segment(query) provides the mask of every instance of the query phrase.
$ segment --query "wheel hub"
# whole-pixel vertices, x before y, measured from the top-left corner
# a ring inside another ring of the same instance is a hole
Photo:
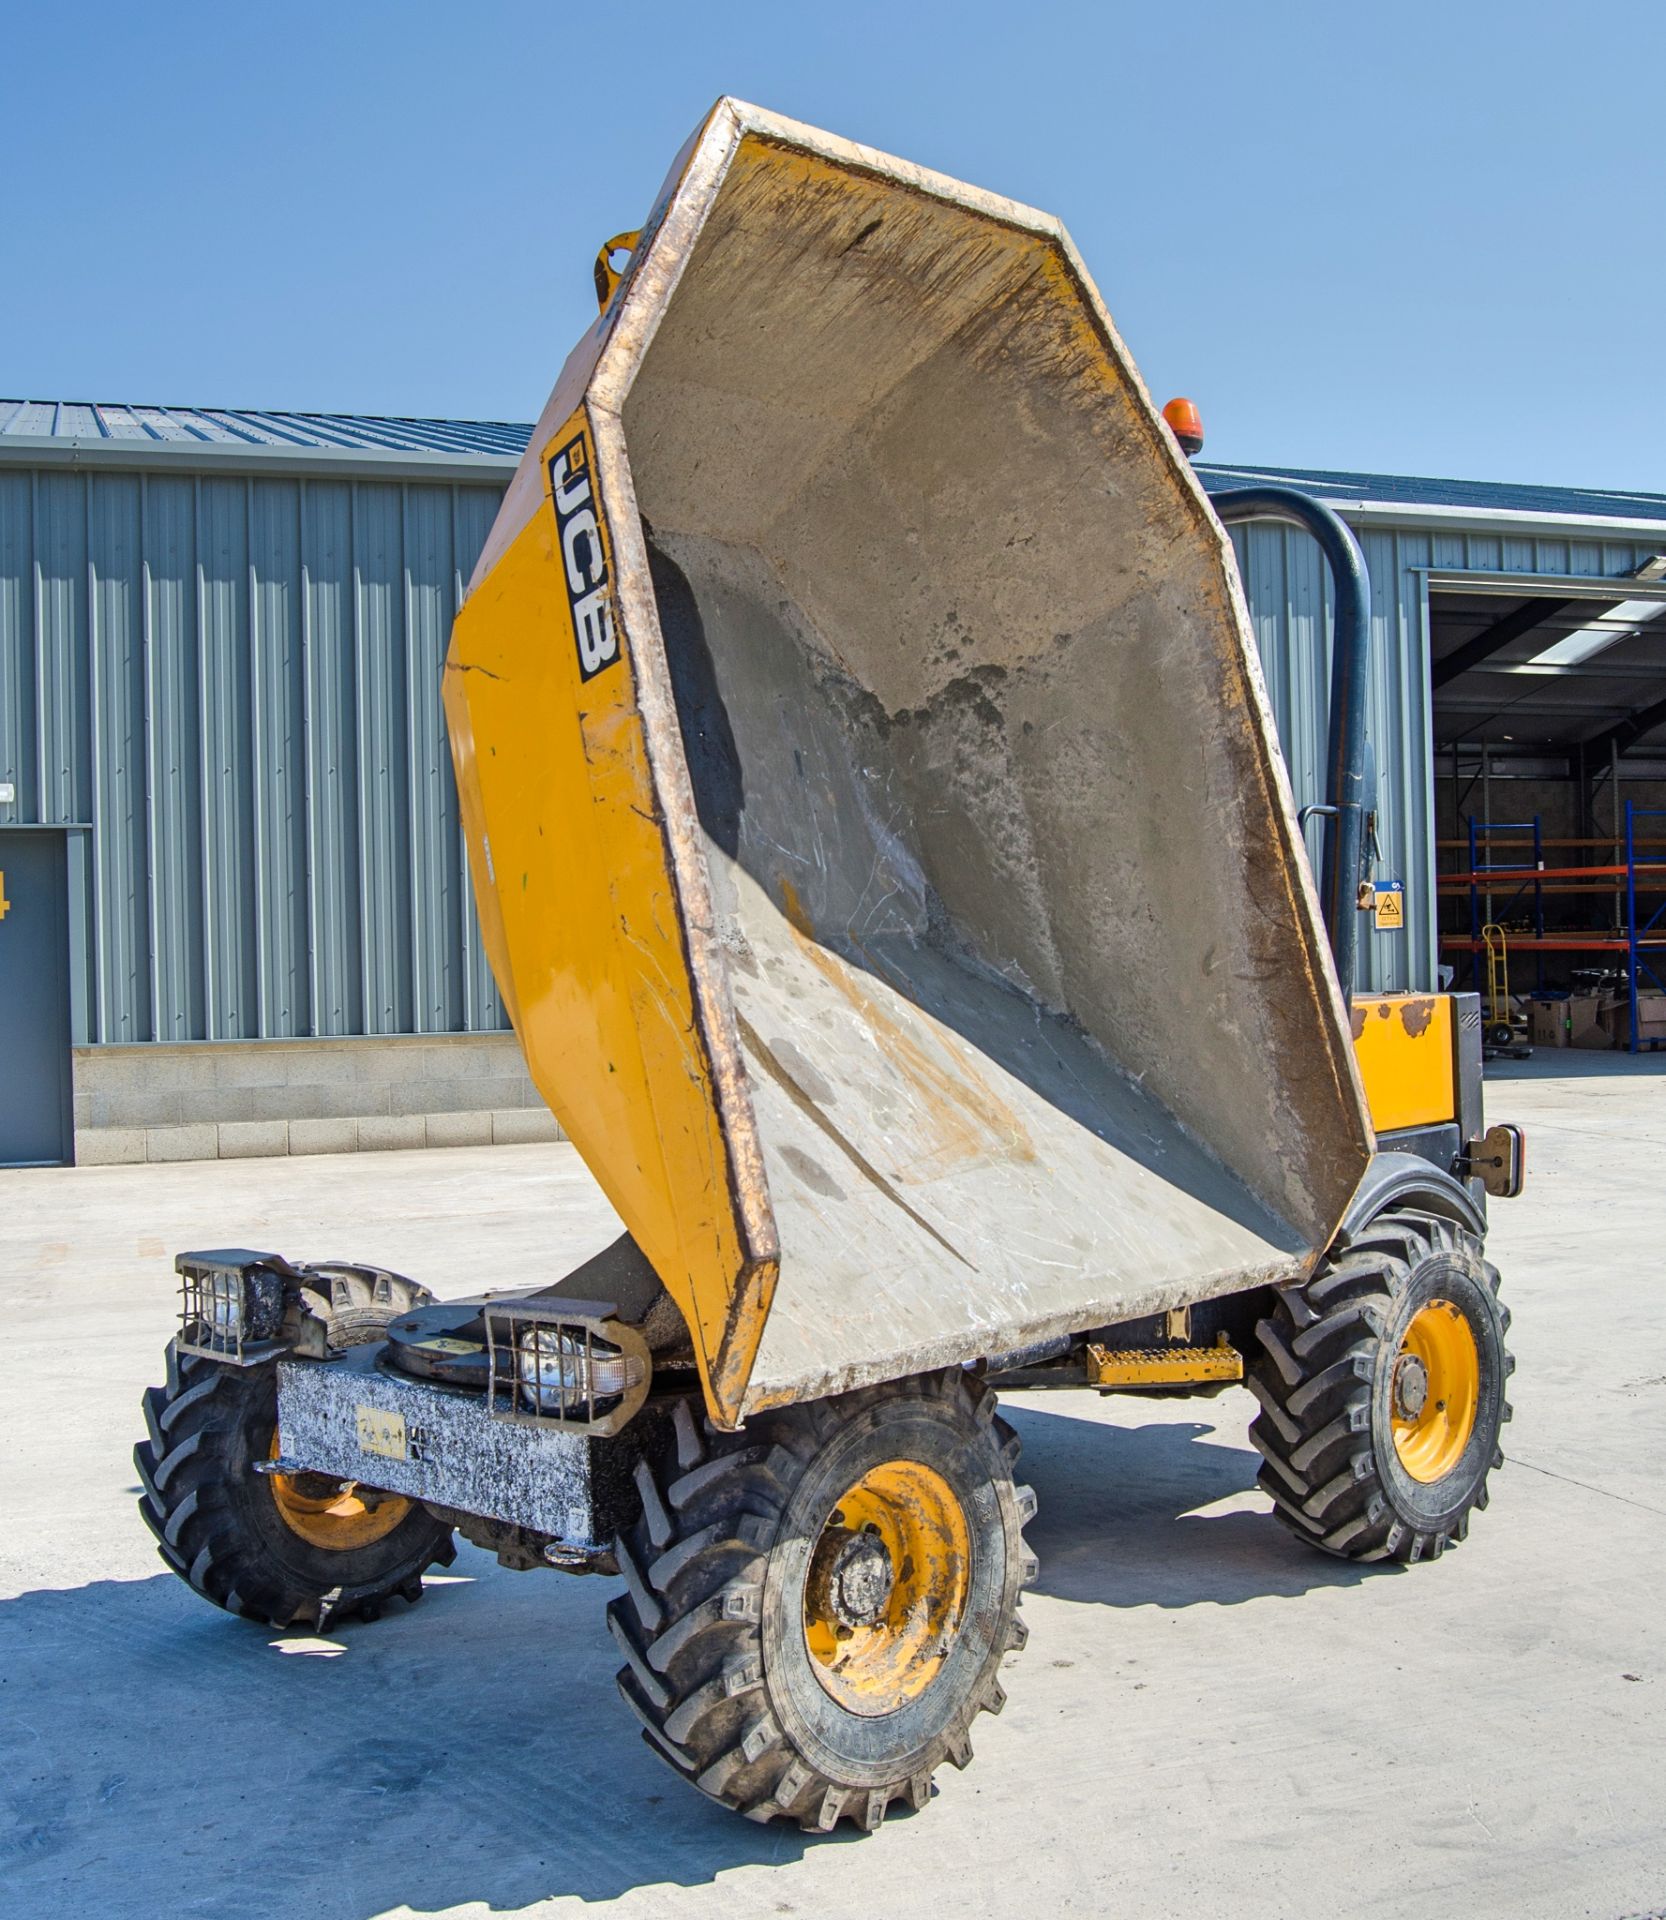
[[[1428,1371],[1422,1360],[1412,1353],[1402,1353],[1396,1361],[1393,1379],[1394,1418],[1408,1422],[1415,1421],[1422,1413],[1428,1397]]]
[[[955,1492],[941,1475],[919,1462],[897,1459],[873,1467],[846,1490],[828,1514],[811,1557],[804,1584],[804,1638],[816,1678],[827,1693],[850,1712],[869,1718],[894,1712],[924,1692],[937,1677],[959,1637],[968,1605],[971,1549],[968,1519]]]
[[[288,1474],[273,1470],[263,1476],[279,1515],[289,1530],[312,1546],[328,1551],[349,1551],[374,1545],[392,1533],[410,1510],[410,1501],[401,1496],[360,1491],[355,1483],[341,1483],[313,1473]],[[273,1431],[270,1459],[279,1459],[279,1434]]]
[[[1427,1485],[1441,1480],[1458,1466],[1474,1432],[1480,1404],[1480,1358],[1475,1336],[1461,1309],[1449,1299],[1433,1298],[1415,1313],[1403,1334],[1391,1377],[1391,1414],[1394,1446],[1401,1465],[1411,1478]]]
[[[842,1515],[836,1513],[819,1541],[809,1576],[808,1603],[817,1614],[831,1617],[836,1623],[835,1632],[874,1625],[884,1614],[894,1586],[895,1574],[889,1549],[873,1524],[854,1532],[842,1525]]]

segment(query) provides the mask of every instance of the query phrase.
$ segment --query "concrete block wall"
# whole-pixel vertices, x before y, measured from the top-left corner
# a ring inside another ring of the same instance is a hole
[[[560,1129],[532,1085],[512,1033],[111,1046],[76,1049],[74,1062],[76,1157],[81,1165],[532,1142],[561,1139]]]

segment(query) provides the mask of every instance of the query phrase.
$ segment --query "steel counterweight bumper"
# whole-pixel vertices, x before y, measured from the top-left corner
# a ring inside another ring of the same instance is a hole
[[[603,1549],[639,1509],[632,1471],[652,1416],[641,1416],[624,1433],[609,1439],[495,1417],[482,1397],[386,1370],[377,1364],[383,1345],[357,1346],[335,1361],[284,1359],[277,1361],[279,1449],[286,1468],[320,1473],[453,1510],[515,1525],[581,1551]]]

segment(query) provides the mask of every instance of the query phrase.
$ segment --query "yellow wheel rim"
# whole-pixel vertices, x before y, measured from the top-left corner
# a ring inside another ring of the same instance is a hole
[[[896,1459],[873,1468],[844,1492],[829,1514],[813,1553],[804,1593],[805,1640],[816,1676],[827,1693],[847,1710],[870,1718],[891,1713],[924,1692],[939,1673],[959,1634],[966,1610],[970,1556],[968,1523],[958,1498],[941,1475],[917,1462]]]
[[[1457,1465],[1473,1433],[1478,1409],[1480,1385],[1479,1350],[1468,1322],[1456,1304],[1436,1298],[1420,1309],[1407,1328],[1396,1357],[1391,1388],[1393,1440],[1401,1465],[1412,1478],[1425,1484],[1439,1480]]]
[[[320,1476],[275,1473],[265,1476],[278,1512],[288,1528],[309,1545],[329,1551],[348,1551],[369,1546],[387,1537],[404,1520],[411,1503],[400,1496],[383,1496],[370,1505],[352,1485],[344,1490],[326,1484],[321,1495],[303,1491],[307,1485],[318,1481]],[[279,1457],[279,1436],[274,1432],[269,1457]]]

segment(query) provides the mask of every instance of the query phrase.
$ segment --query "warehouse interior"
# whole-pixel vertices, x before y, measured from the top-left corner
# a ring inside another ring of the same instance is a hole
[[[1461,984],[1487,985],[1486,926],[1503,929],[1511,994],[1629,1000],[1633,973],[1645,1001],[1666,976],[1666,750],[1666,558],[1666,552],[1599,579],[1539,576],[1430,581],[1429,614],[1441,958]],[[1616,1010],[1609,1038],[1623,1042],[1629,1013]]]

